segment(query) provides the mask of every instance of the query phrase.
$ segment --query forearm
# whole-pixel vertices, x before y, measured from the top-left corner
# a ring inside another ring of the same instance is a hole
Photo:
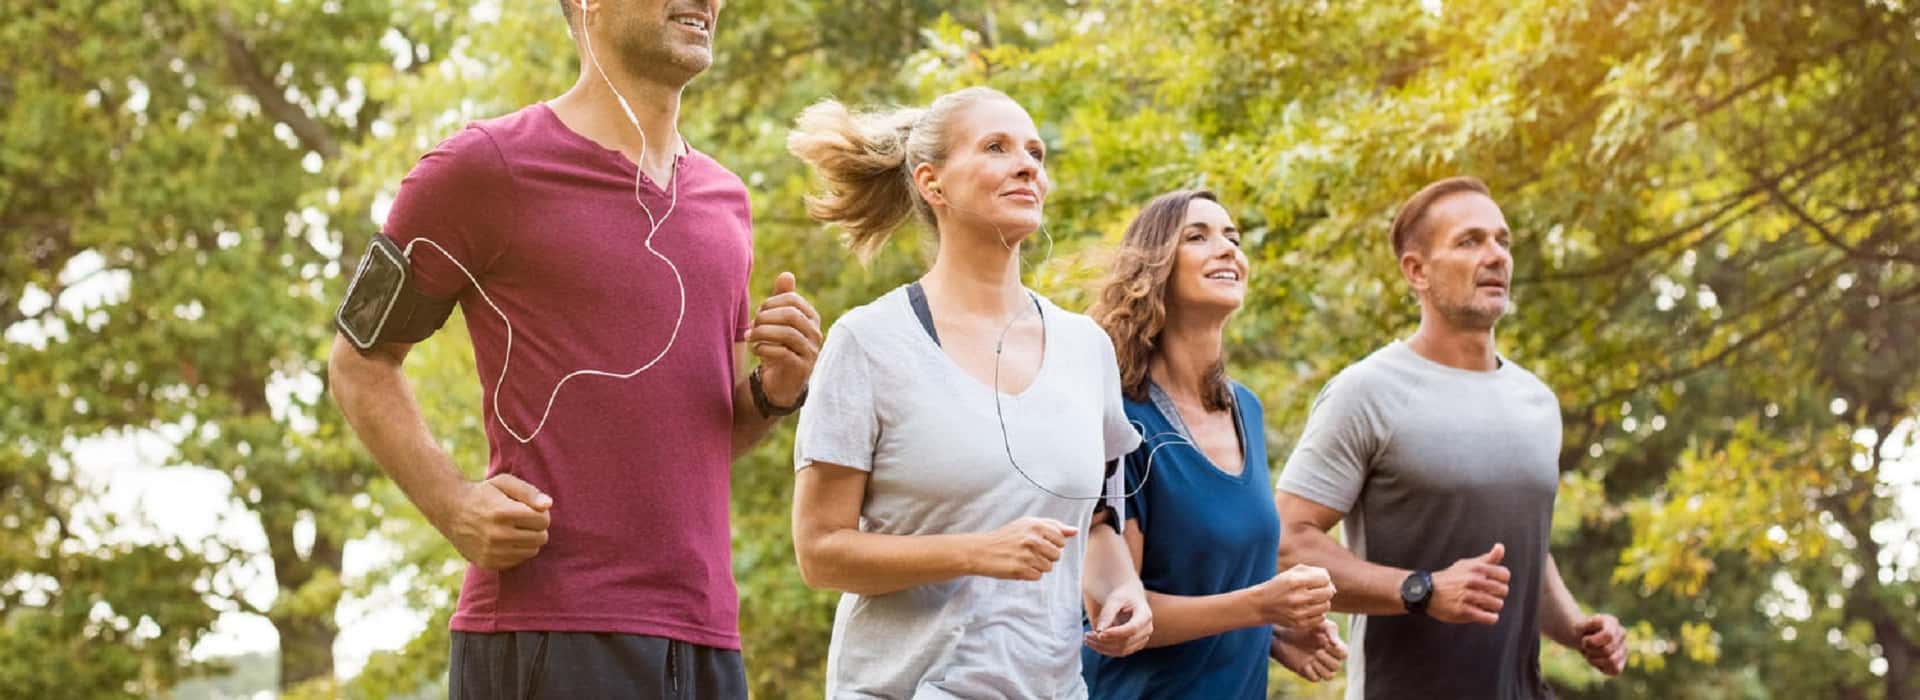
[[[809,587],[835,590],[869,596],[882,595],[973,574],[971,552],[977,547],[975,535],[890,535],[864,532],[848,528],[820,534],[796,543],[802,578]]]
[[[343,341],[337,341],[329,362],[329,384],[332,397],[356,435],[383,470],[434,525],[439,525],[458,488],[468,482],[433,438],[396,359],[379,352],[363,357]]]
[[[1336,589],[1332,605],[1334,611],[1372,615],[1397,615],[1406,613],[1399,588],[1411,571],[1372,563],[1359,558],[1338,543],[1325,531],[1309,525],[1288,524],[1284,533],[1280,553],[1280,569],[1285,570],[1297,564],[1306,564],[1326,569]]]
[[[1147,644],[1148,648],[1168,646],[1247,627],[1264,626],[1268,623],[1259,616],[1257,605],[1249,599],[1248,588],[1225,593],[1206,596],[1185,596],[1147,591],[1147,597],[1154,614],[1154,627],[1152,636]]]
[[[1580,637],[1578,630],[1583,614],[1577,602],[1561,576],[1553,557],[1549,553],[1542,578],[1541,588],[1540,633],[1561,645],[1576,649],[1580,649]]]
[[[747,453],[779,423],[781,417],[768,417],[762,416],[753,400],[748,376],[743,374],[733,387],[733,405],[731,439],[731,454],[736,459]]]
[[[1125,539],[1110,526],[1096,525],[1089,530],[1085,556],[1082,583],[1082,592],[1090,601],[1089,609],[1093,609],[1092,603],[1106,600],[1112,593],[1125,587],[1140,587],[1140,581]]]

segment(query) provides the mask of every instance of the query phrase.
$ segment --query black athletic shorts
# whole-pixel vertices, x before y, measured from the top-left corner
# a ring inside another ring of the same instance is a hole
[[[517,632],[477,633],[456,631],[452,633],[448,696],[453,700],[480,700],[546,698],[650,698],[702,700],[733,700],[749,697],[741,653],[657,637],[627,634],[568,632]]]

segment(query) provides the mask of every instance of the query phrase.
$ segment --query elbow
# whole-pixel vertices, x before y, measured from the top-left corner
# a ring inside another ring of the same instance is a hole
[[[796,559],[801,579],[806,586],[814,590],[842,590],[833,576],[828,573],[832,567],[822,560],[820,536],[806,538],[796,537],[795,542]]]
[[[876,588],[862,586],[856,581],[834,573],[834,568],[817,563],[810,565],[803,564],[800,568],[802,581],[809,589],[820,591],[830,591],[867,596],[877,595],[887,592]]]
[[[814,590],[822,590],[831,588],[817,563],[810,562],[809,558],[803,556],[798,558],[800,578],[807,587]]]
[[[327,392],[336,406],[343,408],[351,395],[355,378],[353,362],[358,358],[348,343],[337,336],[328,357],[326,370],[327,376],[326,380]]]
[[[326,386],[327,392],[337,406],[343,410],[348,407],[363,387],[399,379],[400,355],[387,346],[380,346],[365,355],[352,346],[344,337],[337,335],[328,357]]]
[[[1278,551],[1279,569],[1284,570],[1306,562],[1308,554],[1308,543],[1306,539],[1316,532],[1312,526],[1302,523],[1284,523]]]
[[[843,567],[829,561],[816,551],[797,556],[802,582],[812,590],[832,591],[863,596],[876,596],[894,592],[898,590],[863,583],[860,577],[848,574]]]
[[[1304,563],[1300,554],[1297,550],[1290,550],[1283,545],[1280,550],[1277,560],[1277,568],[1281,571],[1285,571],[1298,565]]]

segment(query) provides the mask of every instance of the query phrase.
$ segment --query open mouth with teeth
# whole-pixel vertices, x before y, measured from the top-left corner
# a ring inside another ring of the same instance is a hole
[[[1238,272],[1223,270],[1206,274],[1205,278],[1211,280],[1240,281],[1241,278]]]
[[[687,16],[679,16],[673,17],[671,21],[677,24],[689,27],[702,32],[706,32],[709,28],[707,22],[699,17]]]

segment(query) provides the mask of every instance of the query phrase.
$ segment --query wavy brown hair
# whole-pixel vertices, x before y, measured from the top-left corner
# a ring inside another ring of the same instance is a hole
[[[1124,396],[1133,401],[1146,402],[1149,368],[1165,327],[1168,286],[1189,204],[1197,198],[1218,202],[1216,195],[1206,190],[1179,190],[1155,197],[1129,224],[1108,276],[1089,314],[1108,334],[1114,345]],[[1223,357],[1205,374],[1198,392],[1207,411],[1227,410],[1231,404]]]

